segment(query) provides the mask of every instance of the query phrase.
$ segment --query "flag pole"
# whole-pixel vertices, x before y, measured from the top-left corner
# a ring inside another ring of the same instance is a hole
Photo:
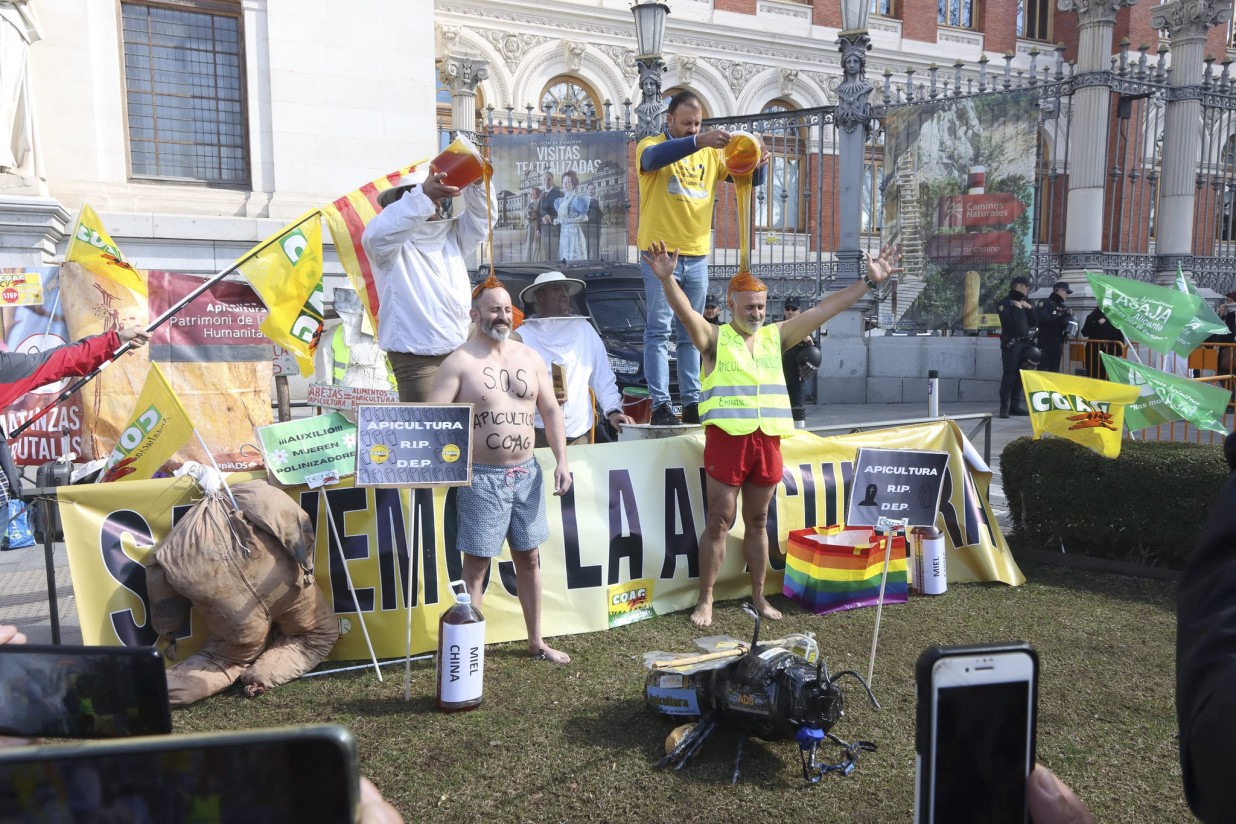
[[[276,240],[278,236],[274,236],[256,246],[245,255],[228,267],[218,272],[193,289],[183,298],[146,326],[145,331],[151,333],[212,286],[228,275],[233,273]],[[52,408],[70,397],[100,374],[103,370],[117,359],[134,348],[132,342],[127,342],[114,352],[110,359],[73,383],[59,394],[56,399],[30,417],[8,435],[8,440],[13,441]],[[322,212],[319,210],[293,225],[298,226],[315,215],[320,221]]]
[[[222,484],[235,510],[240,508],[222,472],[219,468],[209,448],[206,444],[198,429],[194,426],[193,430],[207,457],[211,465],[219,475]]]
[[[883,534],[885,541],[885,549],[881,579],[877,599],[877,610],[873,634],[867,679],[867,684],[871,683],[873,677],[874,667],[888,572],[890,563],[891,551],[895,536],[899,530],[904,533],[909,520],[903,519],[898,521],[887,521],[878,528]]]
[[[319,490],[324,507],[330,532],[334,537],[335,543],[344,572],[346,582],[352,598],[373,665],[379,681],[383,682],[383,676],[369,635],[361,606],[357,598],[356,592],[347,562],[330,507],[329,499],[323,486]]]

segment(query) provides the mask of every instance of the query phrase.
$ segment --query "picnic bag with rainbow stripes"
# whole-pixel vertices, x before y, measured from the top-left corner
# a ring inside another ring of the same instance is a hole
[[[814,614],[821,614],[876,605],[884,560],[885,537],[869,527],[828,526],[793,530],[789,534],[783,591],[786,596]],[[883,603],[905,603],[907,599],[907,555],[904,535],[896,534],[893,539]]]

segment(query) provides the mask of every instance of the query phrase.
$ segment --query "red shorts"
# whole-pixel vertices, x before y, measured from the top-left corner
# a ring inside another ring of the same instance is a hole
[[[706,439],[704,451],[704,461],[707,474],[719,482],[732,486],[740,486],[748,482],[761,486],[774,486],[782,481],[782,458],[780,450],[780,436],[771,436],[758,429],[750,434],[738,436],[731,435],[716,425],[707,425],[705,429]]]

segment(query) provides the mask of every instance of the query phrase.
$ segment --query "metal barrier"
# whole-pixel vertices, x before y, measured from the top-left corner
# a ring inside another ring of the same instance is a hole
[[[805,431],[817,434],[840,431],[849,434],[884,428],[891,428],[929,423],[944,419],[952,420],[960,425],[964,421],[976,424],[969,432],[962,431],[972,442],[975,434],[981,430],[983,434],[983,457],[986,464],[991,465],[992,421],[992,413],[970,413],[959,415],[944,415],[937,418],[928,417],[900,419],[863,423],[850,423],[808,427]]]

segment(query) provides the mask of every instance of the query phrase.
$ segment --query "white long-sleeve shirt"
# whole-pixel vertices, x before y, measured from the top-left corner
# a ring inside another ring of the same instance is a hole
[[[519,327],[518,332],[524,343],[538,352],[548,369],[555,361],[565,368],[567,401],[563,408],[567,439],[579,437],[591,430],[594,420],[593,405],[588,391],[589,386],[596,395],[600,408],[606,413],[622,409],[622,399],[603,342],[586,317],[529,318]],[[538,412],[534,422],[536,427],[543,428],[543,422]]]
[[[416,186],[376,215],[366,227],[361,242],[370,261],[378,294],[378,343],[382,350],[429,356],[450,354],[467,340],[471,299],[469,278],[465,258],[487,237],[489,228],[483,181],[463,188],[460,215],[449,220],[429,221],[436,211],[434,203]],[[489,215],[497,215],[497,209],[492,200]]]

